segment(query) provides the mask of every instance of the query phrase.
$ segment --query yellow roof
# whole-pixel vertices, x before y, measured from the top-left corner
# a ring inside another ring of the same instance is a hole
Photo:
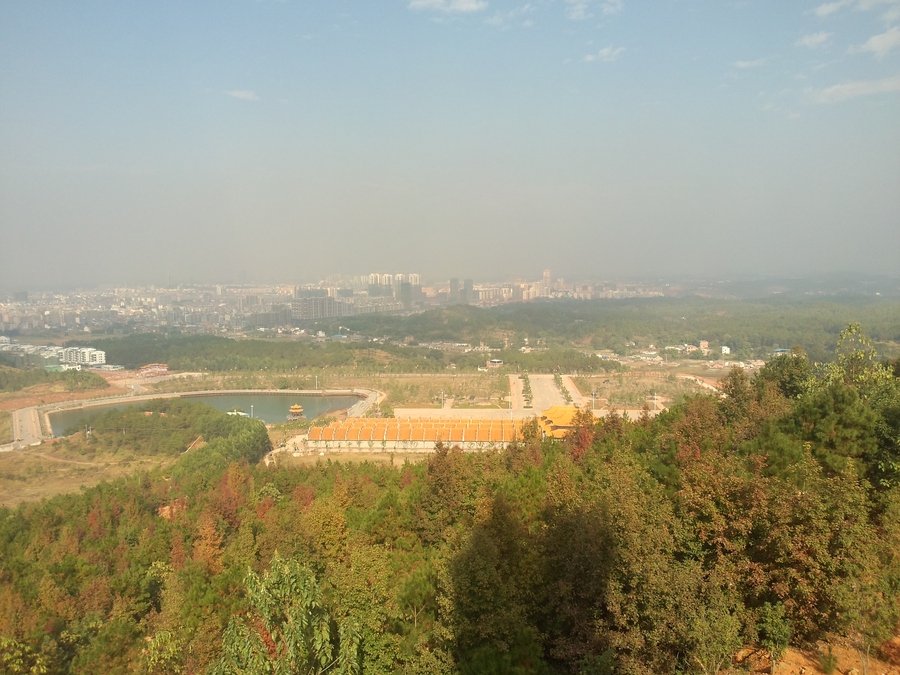
[[[574,426],[574,420],[579,410],[576,406],[554,406],[542,412],[542,418],[554,426],[561,427],[570,427]]]

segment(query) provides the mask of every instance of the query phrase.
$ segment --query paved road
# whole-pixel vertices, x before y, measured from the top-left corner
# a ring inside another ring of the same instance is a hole
[[[537,410],[527,409],[508,409],[492,408],[488,409],[436,408],[394,408],[394,414],[395,418],[430,418],[453,419],[526,419],[535,416]]]
[[[703,388],[713,391],[717,393],[721,393],[720,389],[702,378],[691,375],[683,374],[677,374],[676,378],[687,380],[692,382]]]
[[[533,409],[537,411],[543,411],[555,405],[567,405],[563,396],[556,384],[553,375],[545,374],[530,374],[529,376],[533,397]]]
[[[11,411],[13,441],[6,445],[0,446],[0,451],[7,451],[32,445],[39,444],[42,438],[38,413],[35,407]]]
[[[511,374],[509,377],[510,389],[512,402],[510,408],[516,410],[524,409],[523,383],[518,374]]]
[[[556,385],[553,375],[542,375],[530,374],[529,379],[532,387],[533,401],[532,407],[526,409],[523,392],[523,381],[514,373],[509,378],[512,403],[511,408],[501,409],[460,409],[447,407],[422,409],[410,408],[395,408],[394,413],[397,418],[422,417],[447,418],[453,419],[470,418],[493,419],[527,419],[539,414],[544,410],[554,405],[566,405],[565,399]],[[577,391],[572,384],[571,390],[574,398]]]

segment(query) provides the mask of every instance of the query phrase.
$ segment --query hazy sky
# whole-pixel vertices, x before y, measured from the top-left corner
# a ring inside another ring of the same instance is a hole
[[[826,3],[778,0],[546,0],[522,4],[497,0],[132,2],[3,0],[0,4],[0,289],[104,283],[310,280],[327,273],[419,272],[427,277],[537,277],[545,266],[568,278],[671,274],[818,273],[829,269],[886,273],[900,272],[900,0],[842,0]]]

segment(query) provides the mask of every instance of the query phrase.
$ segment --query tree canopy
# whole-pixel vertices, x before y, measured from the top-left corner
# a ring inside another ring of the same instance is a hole
[[[0,512],[0,663],[11,673],[339,672],[392,673],[711,673],[730,666],[740,646],[762,647],[778,659],[788,645],[808,645],[833,633],[877,651],[900,622],[900,382],[891,369],[856,349],[833,367],[818,367],[799,352],[770,364],[753,379],[737,369],[723,382],[723,395],[696,396],[654,418],[581,417],[569,438],[549,441],[530,431],[522,441],[487,453],[440,447],[422,463],[395,465],[322,461],[305,469],[259,464],[269,446],[263,425],[191,405],[141,418],[183,441],[202,432],[207,444],[181,455],[171,467]]]

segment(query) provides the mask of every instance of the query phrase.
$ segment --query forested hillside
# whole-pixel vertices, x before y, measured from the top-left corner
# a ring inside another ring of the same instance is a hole
[[[550,345],[584,345],[598,349],[620,350],[633,340],[640,346],[694,343],[704,338],[717,345],[725,345],[746,357],[756,350],[767,355],[776,347],[790,348],[799,345],[815,360],[828,360],[841,330],[849,323],[861,322],[875,341],[883,343],[900,343],[900,304],[895,300],[875,298],[850,298],[843,300],[802,299],[774,297],[766,300],[715,300],[700,298],[666,298],[588,301],[561,300],[506,304],[488,309],[460,306],[434,310],[402,318],[374,314],[340,319],[341,323],[367,335],[383,335],[398,339],[413,337],[419,341],[448,340],[477,344],[481,341],[500,347],[506,339],[518,348],[527,336],[532,346],[540,339]]]
[[[107,388],[109,384],[105,379],[93,373],[82,371],[71,370],[63,372],[49,372],[41,368],[20,368],[6,365],[0,359],[0,392],[15,392],[36,384],[53,383],[61,384],[68,391],[85,391],[91,389]]]
[[[801,300],[736,301],[657,298],[648,299],[514,303],[487,309],[465,306],[453,306],[404,317],[377,315],[322,320],[314,327],[333,335],[346,326],[365,337],[411,342],[410,346],[367,342],[301,342],[253,339],[237,340],[218,337],[142,334],[92,340],[89,345],[106,351],[108,362],[134,368],[150,362],[165,362],[173,369],[218,371],[340,369],[362,372],[437,372],[452,364],[471,369],[484,363],[483,354],[463,354],[416,347],[416,343],[465,342],[477,348],[482,342],[507,364],[536,372],[556,369],[587,370],[591,367],[577,350],[606,349],[624,353],[632,342],[636,349],[708,341],[714,347],[729,346],[734,358],[769,357],[774,349],[800,346],[816,361],[830,361],[841,329],[850,323],[863,323],[871,336],[889,355],[900,348],[900,304],[891,299],[856,298],[845,302]],[[519,349],[526,346],[550,349],[550,353],[522,354]]]
[[[368,342],[342,343],[338,342],[316,343],[251,339],[241,340],[209,336],[170,336],[144,334],[115,339],[99,340],[95,344],[106,351],[109,360],[134,368],[152,360],[164,362],[172,369],[183,371],[199,370],[212,372],[257,371],[302,372],[327,368],[331,371],[357,374],[386,373],[440,373],[451,365],[472,371],[485,364],[486,356],[483,352],[446,351]],[[618,369],[618,364],[602,363],[591,355],[573,348],[559,347],[525,354],[515,349],[497,350],[493,355],[503,360],[507,367],[540,372],[550,372],[560,368],[564,370],[590,372],[605,369]]]
[[[874,653],[900,622],[900,382],[853,329],[845,334],[834,364],[815,368],[801,352],[776,358],[752,380],[737,369],[724,380],[725,397],[698,396],[656,418],[585,417],[565,441],[541,441],[535,427],[524,441],[495,452],[470,453],[443,447],[424,463],[399,466],[321,462],[313,468],[267,468],[256,463],[269,446],[261,423],[183,406],[145,417],[148,424],[184,425],[183,440],[202,433],[207,444],[185,453],[172,468],[0,513],[0,662],[8,673],[83,673],[290,672],[313,673],[713,673],[726,666],[742,644],[765,648],[778,657],[788,644],[805,645],[828,634],[845,635]]]

